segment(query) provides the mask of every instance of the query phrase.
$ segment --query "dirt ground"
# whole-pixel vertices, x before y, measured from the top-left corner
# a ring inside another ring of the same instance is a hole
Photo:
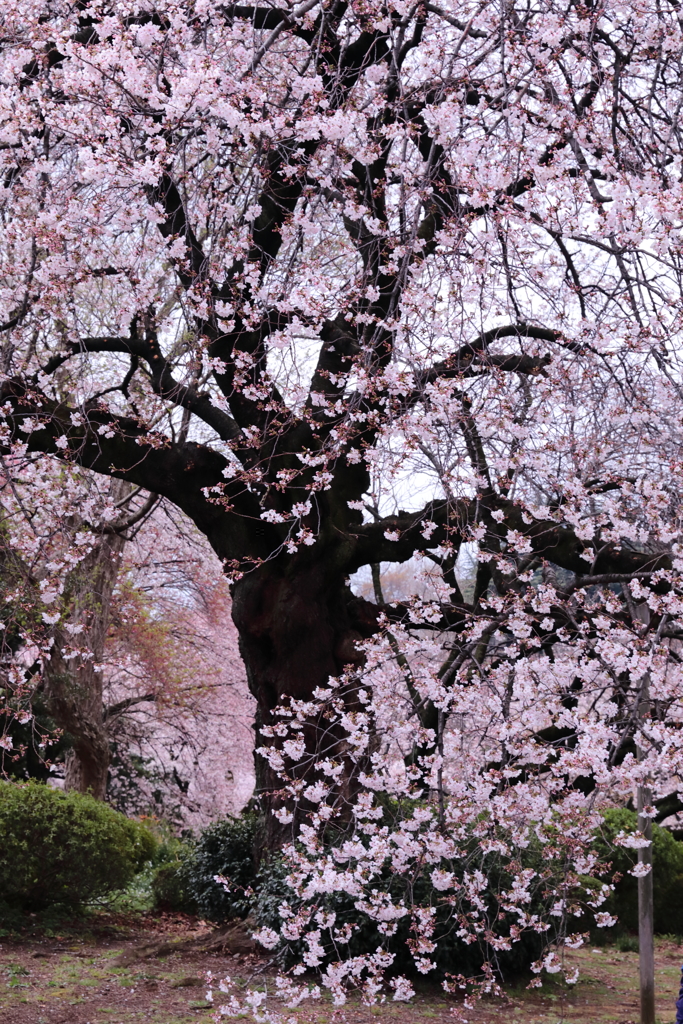
[[[136,922],[112,921],[81,934],[70,929],[66,934],[4,937],[0,942],[0,1024],[184,1024],[213,1021],[213,1006],[205,1001],[207,972],[270,988],[272,984],[272,967],[238,932],[227,940],[227,945],[211,952],[203,948],[214,934],[206,926],[181,915],[150,915]],[[435,988],[423,988],[410,1004],[390,1002],[367,1008],[355,999],[335,1010],[328,998],[285,1013],[301,1024],[414,1024],[416,1020],[439,1024],[453,1024],[456,1007],[471,1024],[636,1024],[638,1017],[638,954],[608,948],[587,948],[571,953],[571,960],[580,967],[580,982],[571,988],[551,981],[540,990],[512,989],[506,1000],[492,999],[479,1003],[474,1010],[465,1010],[461,1002]],[[683,948],[663,940],[656,947],[658,1024],[673,1024]]]

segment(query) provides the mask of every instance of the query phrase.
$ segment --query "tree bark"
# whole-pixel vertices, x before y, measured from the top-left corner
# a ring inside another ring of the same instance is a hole
[[[363,655],[356,647],[357,643],[376,629],[376,607],[353,596],[343,576],[322,559],[297,556],[288,564],[261,568],[234,584],[232,615],[239,634],[240,649],[246,668],[250,689],[257,702],[255,727],[257,746],[270,743],[259,733],[262,727],[282,720],[273,714],[275,708],[292,698],[310,700],[316,688],[326,686],[330,678],[362,663]],[[293,822],[283,826],[271,812],[280,804],[277,795],[283,784],[264,757],[256,755],[256,793],[265,812],[257,853],[280,846],[294,836],[307,811],[306,800],[301,801]],[[345,743],[324,721],[304,730],[308,757],[293,772],[300,779],[312,779],[315,761],[323,755],[347,760]],[[355,772],[349,763],[337,796],[341,801],[350,796]],[[347,693],[350,708],[356,705],[355,693]]]

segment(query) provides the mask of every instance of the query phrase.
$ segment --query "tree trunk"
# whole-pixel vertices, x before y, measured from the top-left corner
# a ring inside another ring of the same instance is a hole
[[[65,752],[65,766],[64,787],[66,791],[75,791],[89,794],[99,800],[105,800],[110,754],[108,737],[104,731],[99,728],[97,722],[81,720],[77,725],[81,733],[75,738],[73,748]]]
[[[376,629],[376,607],[353,596],[343,576],[335,572],[319,557],[308,562],[295,558],[286,566],[263,566],[234,585],[232,615],[240,636],[240,649],[246,668],[249,686],[257,702],[255,729],[257,746],[271,743],[260,734],[261,727],[279,720],[272,711],[291,697],[310,701],[316,688],[325,686],[330,678],[364,661],[355,644]],[[279,846],[294,835],[308,808],[303,800],[293,822],[283,826],[271,813],[281,804],[277,794],[283,784],[263,757],[256,755],[256,790],[264,815],[258,853]],[[312,778],[315,760],[323,755],[345,759],[345,745],[342,738],[321,723],[304,731],[308,756],[305,763],[295,770],[298,778]],[[349,763],[338,797],[344,799],[353,783],[353,769]],[[347,695],[350,706],[356,706],[355,692]]]
[[[65,757],[65,789],[89,793],[97,799],[105,799],[110,754],[109,741],[103,718],[103,682],[100,669],[110,621],[111,601],[119,570],[125,540],[119,533],[103,534],[84,560],[70,573],[65,590],[66,620],[69,626],[83,626],[82,632],[72,635],[61,625],[56,629],[53,654],[45,669],[45,694],[49,710],[58,726],[71,738],[72,746]],[[117,499],[130,488],[128,484],[116,481],[114,495]],[[87,656],[66,657],[70,647],[83,647]]]

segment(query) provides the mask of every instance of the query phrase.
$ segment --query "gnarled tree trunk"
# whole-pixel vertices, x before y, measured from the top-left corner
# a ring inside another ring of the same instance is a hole
[[[250,689],[257,702],[256,720],[257,746],[265,742],[258,732],[262,727],[279,721],[272,711],[290,698],[309,700],[317,687],[322,687],[350,666],[362,664],[363,656],[356,643],[376,630],[376,607],[353,596],[343,576],[319,556],[308,559],[297,557],[288,563],[263,566],[252,574],[247,575],[234,586],[232,615],[239,633],[241,654],[245,662]],[[326,755],[346,760],[343,740],[332,732],[325,722],[304,731],[308,756],[294,771],[298,777],[312,780],[315,759]],[[262,851],[281,845],[285,839],[293,837],[307,808],[306,801],[301,800],[298,816],[288,825],[281,825],[272,813],[265,813],[260,845]],[[277,808],[279,801],[274,795],[283,785],[264,757],[256,756],[256,792],[268,812]],[[347,789],[353,786],[354,773],[349,764],[341,784]],[[355,694],[348,694],[349,706],[356,706]]]

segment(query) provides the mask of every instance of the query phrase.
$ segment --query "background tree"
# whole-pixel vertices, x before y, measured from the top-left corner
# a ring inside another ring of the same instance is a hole
[[[60,745],[66,761],[66,787],[104,798],[109,760],[109,746],[103,720],[102,658],[109,624],[111,600],[124,541],[123,534],[108,528],[108,522],[119,519],[114,499],[131,488],[122,481],[113,481],[112,494],[101,493],[85,473],[71,471],[50,459],[32,458],[4,463],[0,491],[2,534],[2,594],[7,614],[4,632],[3,667],[4,711],[11,729],[4,736],[10,762],[20,774],[32,765],[41,774],[50,770],[49,758],[39,756],[40,747]]]
[[[140,499],[127,483],[103,481],[80,469],[69,469],[48,458],[31,457],[7,466],[0,497],[2,510],[3,598],[11,613],[6,619],[3,678],[10,729],[5,734],[5,769],[17,776],[62,777],[65,788],[88,791],[132,813],[153,813],[184,826],[204,823],[217,814],[238,810],[251,794],[252,767],[243,764],[253,745],[250,704],[231,620],[227,583],[206,541],[177,512]]]
[[[104,663],[107,732],[115,745],[107,799],[128,813],[153,813],[181,827],[200,827],[227,813],[238,813],[253,793],[254,709],[238,647],[237,634],[231,619],[229,589],[221,566],[205,540],[174,508],[161,505],[128,545],[119,580]]]
[[[568,571],[576,587],[647,582],[671,567],[672,530],[662,526],[661,509],[676,507],[679,470],[680,167],[681,29],[676,6],[562,3],[519,4],[307,2],[267,6],[124,2],[113,9],[103,0],[40,10],[22,0],[2,15],[2,243],[0,254],[6,449],[46,452],[163,495],[180,507],[205,534],[233,580],[233,613],[260,726],[272,726],[274,708],[286,697],[306,699],[347,666],[362,663],[358,642],[376,631],[378,607],[353,595],[347,578],[361,567],[428,554],[451,592],[431,615],[471,651],[465,624],[518,586],[504,568],[506,552],[516,551],[548,573]],[[466,602],[453,568],[463,544],[479,544],[475,590]],[[563,612],[540,619],[541,637],[572,635]],[[256,784],[264,794],[279,782],[264,760]],[[314,721],[303,729],[312,752],[324,731]]]

